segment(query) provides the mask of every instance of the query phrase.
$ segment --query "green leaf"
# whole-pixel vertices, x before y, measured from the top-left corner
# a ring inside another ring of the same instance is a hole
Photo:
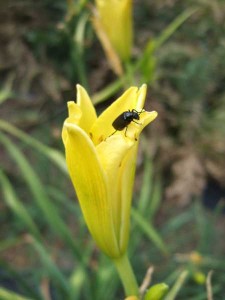
[[[153,166],[152,161],[149,155],[146,155],[144,162],[144,167],[143,182],[138,203],[138,210],[143,216],[147,217],[152,220],[157,212],[160,206],[162,197],[162,187],[161,180],[158,178],[153,178]]]
[[[187,270],[184,270],[180,275],[167,295],[164,300],[174,300],[181,289],[185,281],[186,280],[189,273]]]
[[[10,134],[19,139],[23,142],[27,144],[51,160],[62,172],[68,176],[68,171],[66,165],[65,159],[63,154],[60,152],[43,144],[34,138],[20,130],[15,127],[9,123],[3,120],[0,120],[0,128]]]
[[[190,7],[183,12],[170,23],[162,32],[159,36],[159,37],[154,40],[155,44],[154,46],[154,50],[157,50],[160,46],[161,48],[162,44],[166,42],[176,31],[186,20],[199,10],[199,8],[197,7]]]
[[[71,249],[76,258],[77,258],[82,262],[83,256],[75,240],[72,236],[70,231],[62,219],[57,209],[57,208],[48,196],[44,186],[36,173],[29,163],[26,158],[15,144],[10,141],[5,135],[0,133],[0,141],[5,147],[12,158],[14,159],[21,171],[21,176],[23,176],[26,183],[31,192],[33,199],[38,207],[40,208],[43,213],[46,220],[56,234],[60,236],[67,244]]]
[[[24,225],[29,229],[30,233],[40,239],[41,237],[39,231],[37,227],[30,216],[30,215],[26,208],[23,204],[18,198],[11,184],[8,179],[0,169],[0,183],[2,188],[2,192],[6,203],[17,216]]]
[[[199,8],[193,7],[186,10],[182,13],[169,24],[162,32],[157,38],[153,39],[150,40],[147,44],[143,52],[141,59],[139,60],[140,66],[142,70],[144,81],[153,82],[155,78],[155,73],[157,62],[157,60],[155,54],[156,50],[160,48],[177,30],[186,20],[196,12],[197,12]]]
[[[43,265],[47,271],[50,277],[54,279],[57,283],[57,284],[62,290],[67,297],[65,298],[69,300],[73,299],[71,291],[70,283],[64,275],[59,269],[54,262],[53,262],[51,257],[47,251],[42,245],[41,243],[40,243],[32,237],[30,237],[32,236],[28,237],[28,242],[29,240],[31,247],[32,245],[39,255],[43,264]]]
[[[6,289],[2,288],[0,288],[0,299],[3,300],[31,300],[31,298],[28,298],[15,293]]]
[[[6,81],[3,87],[1,87],[0,92],[0,104],[1,104],[10,98],[10,97],[15,96],[12,90],[13,80],[14,82],[15,76],[14,72],[11,72],[14,74],[10,74],[6,80]]]
[[[141,229],[152,241],[157,248],[163,252],[163,254],[168,255],[168,251],[169,252],[167,247],[164,243],[162,239],[150,222],[143,218],[143,217],[137,210],[133,208],[131,211],[131,214],[136,223]]]

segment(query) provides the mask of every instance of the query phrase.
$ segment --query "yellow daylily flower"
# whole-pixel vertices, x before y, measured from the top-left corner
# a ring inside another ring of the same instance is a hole
[[[112,47],[122,60],[127,61],[130,57],[133,37],[132,24],[132,0],[95,0],[96,5],[97,9],[97,15],[94,16],[94,26],[97,22],[97,35],[99,32],[99,28],[104,31]],[[102,34],[99,37],[102,43],[104,43],[105,48],[109,48],[101,38]]]
[[[130,88],[98,117],[91,101],[85,89],[77,84],[77,103],[70,101],[68,103],[69,117],[65,120],[63,127],[62,136],[65,148],[66,160],[70,176],[75,189],[86,222],[90,232],[100,249],[107,255],[112,258],[117,258],[122,256],[126,251],[129,236],[130,218],[130,211],[133,185],[136,161],[136,155],[139,135],[144,127],[156,118],[157,114],[155,111],[149,112],[143,111],[146,93],[146,84],[139,89],[135,87]],[[140,113],[139,125],[131,121],[126,131],[118,131],[111,135],[115,130],[112,125],[113,121],[124,112],[133,109]]]

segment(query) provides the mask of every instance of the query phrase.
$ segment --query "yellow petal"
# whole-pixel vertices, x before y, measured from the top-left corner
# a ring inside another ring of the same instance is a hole
[[[138,138],[140,134],[144,127],[156,118],[158,112],[152,111],[154,112],[144,112],[141,114],[142,116],[140,119],[141,124],[132,123],[127,132],[127,136],[126,140],[131,139],[129,140],[134,141],[133,146],[127,151],[126,155],[123,160],[121,167],[118,173],[118,180],[120,187],[119,186],[120,194],[117,196],[121,199],[120,218],[120,227],[119,246],[121,253],[125,252],[127,247],[129,235],[130,225],[130,211],[131,207],[134,178],[136,166],[136,160],[138,145]]]
[[[147,85],[145,84],[143,84],[138,91],[136,106],[135,108],[137,111],[141,111],[143,108],[145,103],[147,90]]]
[[[86,91],[82,86],[78,85],[77,86],[77,104],[73,101],[69,101],[67,104],[68,108],[68,112],[69,116],[66,120],[67,123],[76,124],[89,134],[90,130],[97,118],[96,112],[91,100]],[[65,132],[66,131],[63,131],[63,136]]]
[[[96,149],[102,166],[103,166],[105,172],[108,180],[108,188],[112,210],[113,221],[117,240],[119,241],[120,237],[121,223],[121,206],[123,205],[121,202],[121,186],[120,182],[121,178],[120,174],[123,173],[123,167],[124,161],[130,148],[133,148],[134,142],[127,139],[124,139],[121,135],[117,135],[112,137],[112,138],[103,142],[98,145]]]
[[[66,118],[65,123],[69,123],[79,125],[82,114],[80,107],[73,101],[68,101],[67,104],[69,115],[67,119]],[[63,128],[62,133],[62,138],[64,142],[64,144],[66,143],[68,135],[67,130],[66,131],[64,126]]]
[[[76,190],[80,205],[88,227],[93,237],[100,248],[110,257],[116,257],[120,255],[116,238],[113,226],[112,215],[112,210],[108,201],[109,197],[107,187],[107,181],[105,173],[99,162],[96,151],[93,144],[88,136],[79,126],[65,122],[64,127],[65,132],[63,136],[64,140],[66,155],[66,159],[71,179]]]
[[[96,120],[97,118],[96,112],[94,107],[89,96],[84,88],[78,84],[77,85],[77,105],[80,107],[82,115],[81,113],[81,116],[79,126],[88,133],[89,133],[90,129]],[[70,115],[70,110],[69,113]]]
[[[132,198],[134,178],[135,174],[136,164],[136,160],[138,144],[136,141],[136,144],[128,151],[126,156],[121,167],[121,171],[119,175],[120,188],[121,210],[121,217],[120,215],[121,221],[119,244],[120,252],[123,253],[126,251],[129,238],[130,224],[130,213]]]

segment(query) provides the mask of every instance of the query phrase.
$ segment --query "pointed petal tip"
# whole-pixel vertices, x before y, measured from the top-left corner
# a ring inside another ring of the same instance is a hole
[[[75,87],[75,94],[78,96],[84,88],[83,87],[82,85],[78,84],[76,84]]]
[[[142,84],[142,85],[138,90],[137,105],[138,106],[136,106],[138,110],[139,110],[143,109],[146,98],[147,90],[147,86],[146,84]]]
[[[156,118],[158,116],[158,112],[156,111],[151,111],[152,114],[155,115]]]
[[[79,89],[84,87],[78,83],[77,85],[76,83],[76,88]]]
[[[145,83],[141,85],[140,89],[147,89],[147,84]]]
[[[149,119],[150,117],[152,122],[155,118],[156,120],[157,115],[158,117],[158,112],[156,111],[150,111],[152,112],[148,112],[149,116]]]
[[[67,102],[67,106],[68,108],[72,107],[75,103],[73,100],[71,100]]]

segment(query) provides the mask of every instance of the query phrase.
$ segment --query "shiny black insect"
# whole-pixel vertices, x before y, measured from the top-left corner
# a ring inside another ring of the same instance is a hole
[[[133,109],[131,110],[126,111],[121,114],[113,121],[112,125],[115,130],[110,136],[111,136],[117,131],[122,131],[125,127],[125,137],[126,135],[127,129],[129,124],[132,122],[139,124],[139,123],[134,120],[138,120],[140,119],[139,115],[145,110],[143,110],[140,112],[139,112],[134,109]]]

